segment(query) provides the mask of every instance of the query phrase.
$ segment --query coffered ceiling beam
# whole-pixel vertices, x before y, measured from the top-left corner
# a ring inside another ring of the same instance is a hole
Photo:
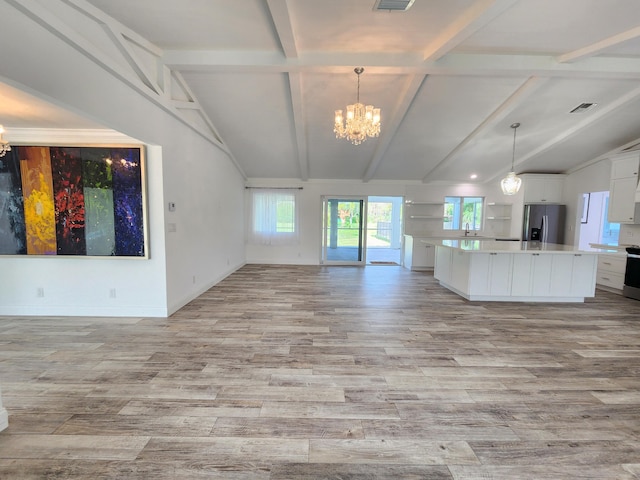
[[[288,10],[287,0],[267,0],[267,4],[276,29],[276,32],[283,50],[284,54],[287,58],[297,58],[298,54],[297,47],[295,40],[295,35]]]
[[[593,44],[573,51],[557,57],[556,60],[560,63],[569,63],[573,62],[597,55],[607,49],[633,39],[640,37],[640,26],[639,26],[602,40]]]
[[[285,58],[281,53],[277,54],[253,51],[225,52],[206,50],[174,51],[164,51],[163,60],[170,68],[185,71],[214,72],[280,73],[285,72],[334,73],[346,73],[352,70],[354,65],[365,65],[369,74],[388,74],[501,75],[554,76],[590,78],[619,78],[640,79],[640,59],[609,57],[599,57],[587,58],[580,62],[572,63],[559,63],[554,56],[528,55],[449,53],[436,61],[423,62],[421,54],[384,54],[380,53],[344,54],[329,52],[319,52],[301,55],[297,58]]]
[[[478,0],[466,10],[435,39],[424,51],[424,61],[436,61],[493,20],[520,0]]]
[[[421,86],[425,79],[425,75],[411,75],[407,80],[394,110],[390,115],[385,115],[385,119],[383,124],[382,133],[378,139],[376,149],[364,175],[363,181],[367,182],[373,179],[378,168],[391,142],[395,136],[407,112],[419,91]]]
[[[587,127],[604,119],[619,109],[629,105],[640,97],[640,87],[637,87],[626,94],[609,103],[574,125],[560,133],[545,143],[527,153],[516,160],[515,165],[521,164],[545,152],[558,145]]]
[[[295,134],[298,167],[301,180],[306,181],[309,177],[308,148],[306,138],[302,81],[301,73],[296,71],[287,72],[293,119],[292,124]],[[283,50],[284,56],[288,59],[299,57],[295,40],[295,36],[288,9],[287,0],[267,0],[267,4],[276,29],[276,32]]]
[[[100,48],[84,35],[80,33],[61,16],[53,14],[51,10],[42,6],[37,0],[6,0],[7,3],[63,41],[132,89],[152,102],[174,118],[187,126],[225,153],[242,176],[246,178],[244,171],[223,142],[202,108],[194,103],[193,107],[198,110],[198,114],[207,127],[196,125],[174,105],[170,95],[172,77],[160,60],[162,51],[158,48],[84,0],[58,0],[59,6],[66,6],[80,12],[88,21],[87,26],[94,29],[96,36],[101,29],[122,57],[126,65],[114,58],[112,54]],[[140,61],[132,47],[134,44],[156,58],[154,73],[149,70],[149,66]]]
[[[422,181],[427,184],[437,172],[455,161],[456,156],[468,146],[471,142],[485,134],[487,130],[493,127],[502,120],[544,84],[549,79],[537,77],[532,77],[528,79],[495,110],[487,117],[463,140],[445,157],[441,161],[425,174]]]

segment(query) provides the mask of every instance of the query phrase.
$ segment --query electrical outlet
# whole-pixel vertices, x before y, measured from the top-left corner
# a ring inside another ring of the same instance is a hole
[[[194,284],[196,284],[196,278],[195,274],[192,278],[193,285]]]
[[[44,292],[44,288],[42,287],[38,287],[37,290],[37,297],[39,297],[41,298],[45,296]]]
[[[109,297],[112,298],[116,298],[116,290],[115,288],[111,288],[109,292]]]

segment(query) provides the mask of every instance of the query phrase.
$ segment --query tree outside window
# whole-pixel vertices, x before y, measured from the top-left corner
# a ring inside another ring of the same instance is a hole
[[[445,197],[444,210],[444,217],[443,230],[464,230],[468,227],[470,231],[481,231],[482,225],[483,205],[484,201],[484,197],[457,197],[449,196]]]

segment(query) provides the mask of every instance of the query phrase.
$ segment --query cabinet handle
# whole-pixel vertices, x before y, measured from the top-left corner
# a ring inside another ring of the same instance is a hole
[[[541,254],[535,253],[531,255],[535,256],[539,256]]]
[[[609,262],[603,262],[604,265],[608,265],[610,266],[613,265]]]
[[[490,255],[497,255],[497,253],[490,253]]]
[[[583,256],[581,255],[583,254],[574,254],[574,256],[579,257]]]
[[[603,280],[610,280],[610,278],[608,277],[602,277]]]

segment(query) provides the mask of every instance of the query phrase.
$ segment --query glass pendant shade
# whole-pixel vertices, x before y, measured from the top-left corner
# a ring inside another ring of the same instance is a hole
[[[516,176],[515,171],[510,171],[505,178],[501,179],[501,188],[504,195],[514,195],[518,192],[520,188],[522,183],[522,179]]]
[[[510,126],[514,132],[513,141],[512,160],[512,164],[511,171],[502,179],[500,183],[502,191],[504,195],[514,195],[518,192],[520,188],[522,183],[522,179],[517,176],[514,170],[515,155],[516,135],[516,131],[520,124],[521,123],[515,123]]]
[[[359,76],[365,70],[359,67],[354,70],[358,77],[357,103],[346,106],[346,122],[342,110],[336,110],[334,120],[334,132],[337,138],[345,138],[354,145],[358,145],[365,141],[368,137],[376,137],[380,135],[381,117],[381,112],[380,108],[376,108],[372,105],[365,105],[359,102]]]

